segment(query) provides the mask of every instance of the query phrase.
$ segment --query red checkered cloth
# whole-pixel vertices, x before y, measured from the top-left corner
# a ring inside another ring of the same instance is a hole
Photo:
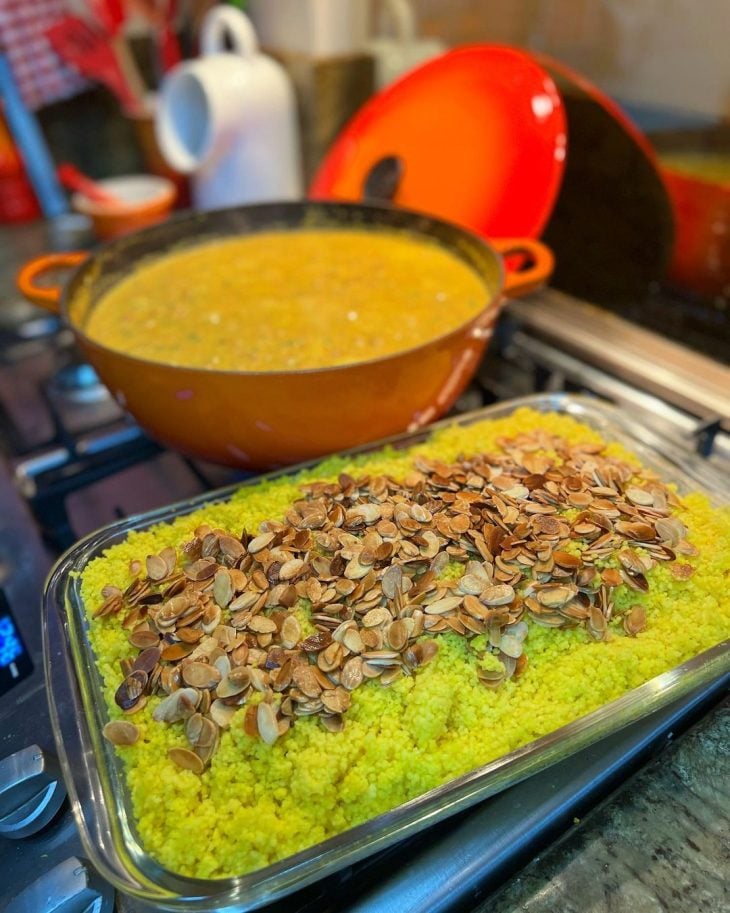
[[[88,82],[60,58],[52,48],[44,31],[69,12],[65,0],[0,0],[0,48],[6,53],[20,92],[26,105],[32,110],[76,94],[88,87]]]

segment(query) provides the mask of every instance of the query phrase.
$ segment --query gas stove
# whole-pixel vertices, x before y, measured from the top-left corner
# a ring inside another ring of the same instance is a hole
[[[43,580],[55,557],[80,536],[112,521],[245,478],[242,473],[189,459],[155,444],[119,407],[75,349],[71,335],[57,320],[18,303],[7,279],[16,263],[7,263],[1,286],[9,303],[0,332],[0,532],[0,887],[10,912],[56,910],[134,913],[142,907],[113,893],[86,862],[56,765],[43,676],[39,606]],[[728,683],[721,682],[585,751],[579,763],[561,764],[412,840],[315,885],[271,909],[295,911],[389,910],[397,905],[409,911],[468,909],[663,745],[716,702]],[[550,290],[509,305],[475,381],[455,406],[462,412],[518,395],[545,390],[580,391],[611,400],[724,470],[730,468],[730,370],[720,358],[712,359],[612,313]],[[19,256],[34,253],[7,238]],[[716,326],[712,328],[714,351],[718,351]]]

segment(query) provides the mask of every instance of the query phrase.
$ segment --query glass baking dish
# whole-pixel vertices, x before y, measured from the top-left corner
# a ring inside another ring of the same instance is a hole
[[[244,911],[261,906],[355,862],[504,789],[671,702],[730,670],[730,640],[719,644],[598,709],[553,732],[371,820],[265,868],[237,877],[212,880],[191,879],[164,869],[144,851],[137,836],[121,763],[100,732],[108,719],[101,681],[87,637],[87,621],[80,595],[79,576],[88,562],[133,531],[164,523],[230,495],[237,485],[120,521],[87,536],[59,559],[47,582],[43,610],[46,679],[55,738],[74,813],[87,855],[104,877],[122,891],[154,904],[157,910]],[[704,463],[609,406],[587,398],[556,394],[531,396],[490,407],[436,424],[432,428],[507,416],[519,407],[568,414],[599,431],[604,438],[624,444],[666,481],[674,481],[680,491],[704,490],[716,506],[730,501],[728,482]],[[426,439],[430,428],[353,449],[350,454],[374,451],[387,444],[400,449]],[[268,474],[267,479],[298,471],[300,466]],[[242,484],[255,485],[263,476]]]

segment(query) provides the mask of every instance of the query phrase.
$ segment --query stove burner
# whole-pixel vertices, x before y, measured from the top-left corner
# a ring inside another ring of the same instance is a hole
[[[96,372],[91,365],[84,363],[72,363],[59,370],[50,381],[49,388],[61,397],[71,403],[86,404],[103,402],[111,398],[108,390],[101,382]]]
[[[31,340],[50,337],[54,336],[59,330],[61,326],[59,318],[49,314],[26,321],[17,328],[17,335],[19,339],[26,340]]]

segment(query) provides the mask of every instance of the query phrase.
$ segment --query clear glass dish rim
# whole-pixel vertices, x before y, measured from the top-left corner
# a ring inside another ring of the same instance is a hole
[[[250,910],[290,893],[504,789],[659,708],[730,669],[730,640],[719,644],[586,715],[522,747],[368,821],[262,869],[240,876],[212,880],[188,878],[164,869],[137,844],[129,844],[130,825],[123,795],[122,766],[100,734],[106,711],[97,683],[84,684],[82,672],[98,675],[90,645],[82,638],[86,620],[78,589],[78,575],[90,560],[132,531],[163,523],[230,496],[236,490],[317,465],[325,457],[247,480],[114,523],[87,535],[60,557],[47,579],[43,602],[44,658],[51,717],[61,765],[84,848],[95,867],[118,889],[167,910]],[[534,395],[504,402],[436,423],[416,432],[400,434],[345,451],[342,457],[372,452],[385,446],[406,447],[422,442],[436,429],[508,416],[521,407],[568,414],[629,448],[649,465],[662,465],[681,484],[706,493],[717,504],[719,494],[730,502],[730,485],[716,470],[647,427],[633,425],[615,407],[586,397],[560,393]],[[53,685],[60,673],[70,690],[88,784],[72,765],[62,731],[61,716],[66,710],[58,704]],[[60,658],[55,655],[49,632],[55,621],[62,638]],[[99,846],[92,833],[101,829],[108,838],[106,847]],[[82,801],[85,785],[90,797]]]

